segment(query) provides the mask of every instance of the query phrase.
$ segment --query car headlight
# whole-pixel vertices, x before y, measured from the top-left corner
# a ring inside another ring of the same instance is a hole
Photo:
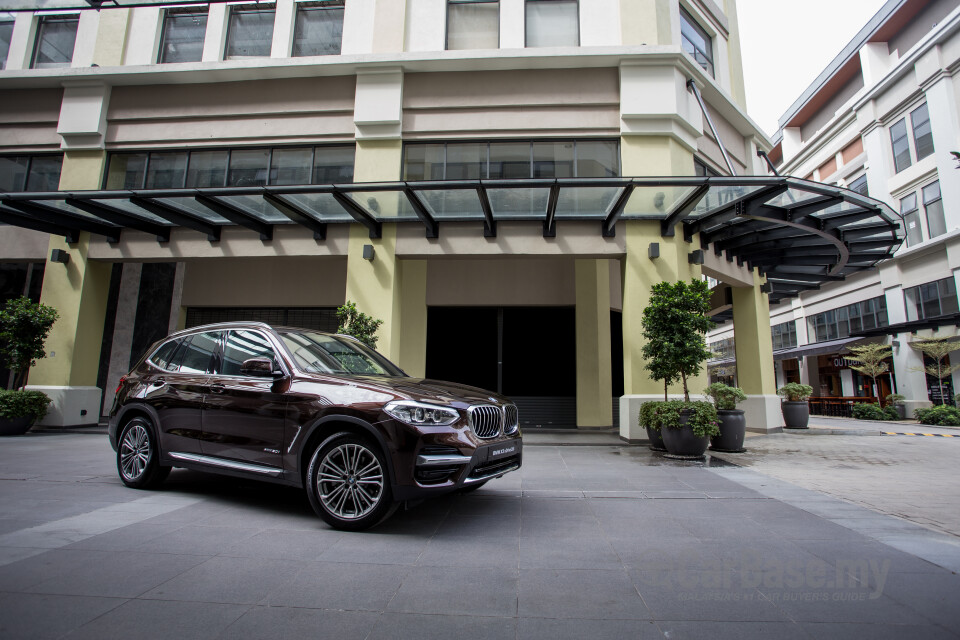
[[[392,417],[402,422],[415,426],[445,426],[453,423],[460,419],[460,414],[456,409],[412,401],[393,401],[385,404],[384,411]]]

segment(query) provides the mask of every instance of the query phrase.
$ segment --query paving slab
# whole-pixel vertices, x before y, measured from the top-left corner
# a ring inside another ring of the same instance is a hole
[[[402,511],[370,533],[335,532],[314,516],[301,490],[176,470],[158,492],[125,489],[115,476],[113,453],[102,433],[48,433],[3,439],[0,457],[0,638],[249,638],[334,637],[371,639],[490,638],[852,638],[960,638],[960,539],[950,531],[955,492],[941,476],[959,443],[943,438],[767,435],[750,437],[747,455],[710,457],[699,463],[669,461],[641,446],[626,446],[612,433],[587,433],[580,445],[576,433],[533,435],[521,470],[468,495],[449,495]]]

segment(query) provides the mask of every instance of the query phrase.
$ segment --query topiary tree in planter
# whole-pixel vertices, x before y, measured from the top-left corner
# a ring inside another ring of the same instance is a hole
[[[743,447],[745,436],[746,423],[744,411],[736,408],[737,403],[746,400],[746,394],[738,387],[732,387],[720,382],[716,382],[708,386],[703,394],[712,399],[717,410],[720,434],[711,437],[711,450],[738,453],[745,451]]]
[[[0,311],[0,362],[14,373],[14,390],[5,392],[0,402],[0,434],[7,435],[25,433],[35,421],[45,415],[50,399],[41,392],[24,390],[30,368],[35,365],[37,360],[46,356],[44,345],[52,326],[58,317],[58,312],[51,307],[33,302],[26,296],[9,300]]]
[[[921,371],[937,379],[941,403],[948,404],[943,389],[943,380],[952,374],[960,368],[960,364],[946,364],[945,360],[951,352],[960,349],[960,337],[932,337],[911,342],[910,346],[918,350],[925,356],[933,360],[933,364],[918,368],[912,368],[912,370]]]
[[[664,381],[665,406],[653,410],[653,415],[662,417],[656,421],[667,450],[676,457],[698,457],[703,455],[710,435],[718,434],[714,407],[709,403],[690,403],[688,379],[697,375],[711,354],[706,345],[705,333],[715,325],[706,315],[710,308],[710,295],[707,283],[701,280],[691,280],[689,284],[681,281],[676,283],[660,282],[652,287],[651,295],[642,317],[643,336],[647,340],[641,350],[652,379]],[[668,401],[668,385],[679,380],[683,383],[684,401],[678,405]],[[662,414],[678,415],[678,420],[663,419]]]
[[[814,389],[809,385],[797,383],[786,383],[776,392],[784,398],[781,407],[786,428],[807,429],[809,420],[809,405],[807,401]]]
[[[336,314],[339,325],[336,333],[353,336],[371,348],[376,348],[377,341],[376,332],[384,321],[366,315],[358,310],[354,302],[348,301],[336,310]]]

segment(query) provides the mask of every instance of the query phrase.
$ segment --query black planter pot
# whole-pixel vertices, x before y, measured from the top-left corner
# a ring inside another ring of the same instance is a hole
[[[682,412],[680,416],[681,427],[677,428],[668,427],[661,430],[664,443],[668,452],[667,457],[682,459],[699,459],[703,457],[709,443],[709,436],[698,436],[693,433],[692,427],[687,424],[689,417],[689,412]]]
[[[735,410],[717,410],[720,435],[710,437],[710,449],[723,452],[739,453],[745,451],[743,445],[745,437],[746,422],[744,410],[733,409]]]
[[[781,405],[783,418],[784,418],[785,428],[796,429],[804,429],[808,428],[809,416],[809,405],[807,401],[783,401]]]
[[[667,451],[662,436],[661,431],[646,427],[647,434],[650,442],[649,446],[650,450],[663,452]]]
[[[897,413],[900,420],[906,420],[906,406],[903,404],[897,404],[893,405],[895,410]]]
[[[0,417],[0,436],[24,435],[30,429],[34,422],[34,417],[4,418]]]

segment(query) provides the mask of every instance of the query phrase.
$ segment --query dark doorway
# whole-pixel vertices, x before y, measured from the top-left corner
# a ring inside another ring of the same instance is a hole
[[[430,378],[459,382],[506,394],[518,405],[521,423],[523,427],[576,428],[576,389],[575,310],[571,307],[430,307],[428,311],[426,374]]]

